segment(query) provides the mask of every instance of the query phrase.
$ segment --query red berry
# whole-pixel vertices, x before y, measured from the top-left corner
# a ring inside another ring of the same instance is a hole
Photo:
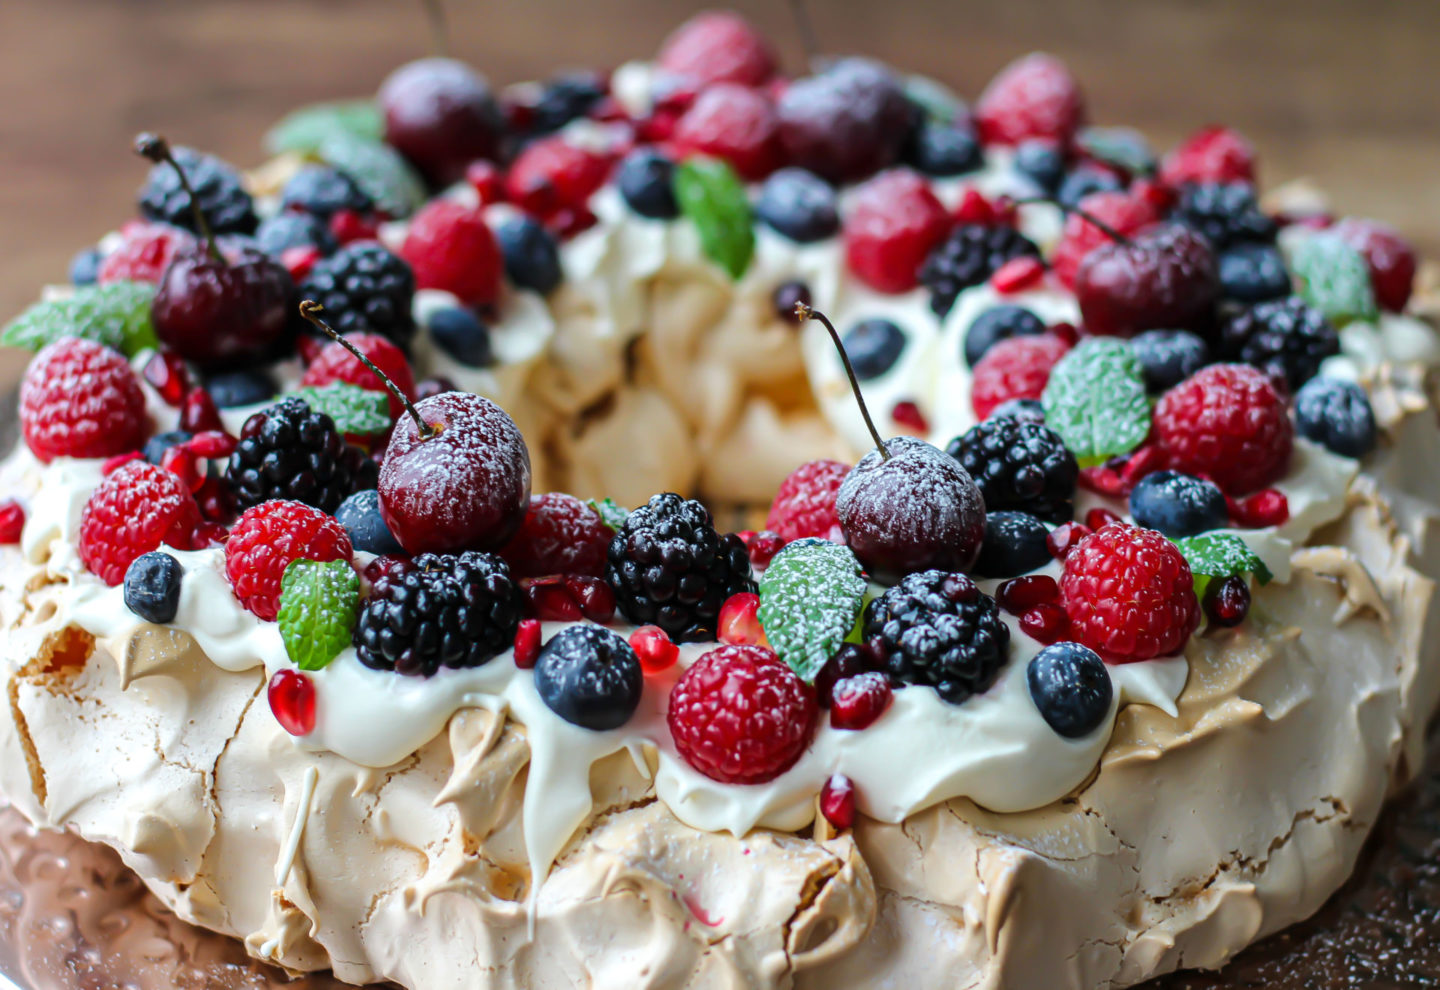
[[[1161,181],[1174,188],[1187,183],[1223,183],[1236,182],[1255,183],[1255,152],[1253,146],[1237,132],[1221,126],[1210,126],[1196,133],[1165,157],[1160,170]]]
[[[883,292],[898,293],[910,290],[918,284],[918,272],[929,253],[947,234],[952,223],[943,206],[923,178],[913,171],[901,168],[880,173],[854,190],[849,212],[842,225],[848,265],[862,281]]]
[[[461,178],[467,165],[477,159],[494,159],[498,152],[505,123],[487,81],[465,63],[450,59],[430,58],[408,63],[390,74],[379,89],[378,101],[385,118],[385,140],[418,167],[435,186],[445,186]]]
[[[303,672],[286,668],[277,671],[268,684],[267,697],[272,713],[283,729],[293,736],[304,736],[313,731],[316,720],[316,692],[312,681]]]
[[[262,619],[273,620],[278,613],[281,579],[286,567],[297,558],[324,561],[351,559],[352,548],[348,533],[334,518],[312,507],[290,500],[272,500],[250,508],[237,521],[226,544],[226,573],[236,596],[247,609]]]
[[[756,784],[772,780],[794,765],[811,741],[818,714],[814,693],[770,650],[756,645],[720,646],[703,655],[685,671],[670,694],[667,720],[676,748],[692,767],[708,777],[725,783]]]
[[[1203,330],[1212,323],[1220,289],[1215,257],[1207,241],[1194,231],[1176,223],[1147,228],[1125,243],[1112,243],[1090,250],[1077,271],[1074,288],[1087,331],[1099,335],[1130,336],[1149,329]]]
[[[842,542],[843,538],[835,505],[837,492],[851,467],[836,460],[814,460],[806,463],[795,469],[781,484],[769,511],[765,527],[787,543],[801,538],[812,537]]]
[[[13,499],[7,499],[0,503],[0,544],[12,545],[20,542],[26,515],[22,506]]]
[[[1344,218],[1334,225],[1333,230],[1347,243],[1362,253],[1369,268],[1376,300],[1383,309],[1398,312],[1404,310],[1411,296],[1417,269],[1417,258],[1413,246],[1392,227],[1378,221],[1355,218]]]
[[[1039,399],[1048,381],[1050,372],[1071,346],[1053,334],[1014,337],[1000,341],[990,348],[972,370],[971,403],[977,419],[984,420],[997,406],[1011,399]]]
[[[901,400],[892,407],[891,416],[896,425],[906,432],[919,436],[925,436],[929,431],[929,423],[917,404],[910,400]]]
[[[212,257],[205,246],[196,244],[178,252],[160,280],[151,313],[158,338],[186,359],[206,368],[219,368],[262,356],[280,339],[290,324],[295,285],[284,266],[257,250],[244,247],[222,262]]]
[[[728,161],[742,177],[751,181],[762,179],[779,165],[778,118],[771,102],[756,90],[735,83],[722,83],[706,89],[678,121],[672,139],[676,150],[682,158],[692,154],[710,155]]]
[[[48,345],[37,354],[25,372],[20,391],[20,420],[25,441],[38,460],[46,463],[59,456],[102,458],[140,448],[147,436],[148,424],[143,391],[127,360],[117,352],[87,339],[66,337]]]
[[[366,581],[373,585],[395,573],[404,571],[410,564],[409,558],[398,555],[382,555],[373,559],[365,567],[362,573]]]
[[[673,667],[679,657],[679,648],[664,630],[657,626],[648,625],[637,628],[630,636],[629,641],[638,658],[644,674],[656,674]]]
[[[493,162],[485,160],[476,160],[466,167],[465,180],[475,191],[481,207],[504,201],[503,177],[499,169]]]
[[[1109,526],[1083,539],[1066,558],[1061,585],[1071,635],[1112,663],[1126,663],[1179,653],[1198,624],[1200,613],[1190,567],[1177,546],[1158,532],[1131,526]]]
[[[119,585],[127,568],[136,558],[165,544],[181,549],[189,549],[192,544],[192,535],[201,521],[197,506],[179,478],[161,468],[143,461],[132,461],[105,477],[91,495],[82,512],[79,535],[79,555],[89,570],[111,586]]]
[[[1046,540],[1047,548],[1053,557],[1058,560],[1065,560],[1078,544],[1093,532],[1090,528],[1080,523],[1072,521],[1062,524],[1051,531]]]
[[[662,46],[657,60],[659,68],[702,85],[725,82],[756,86],[768,80],[776,72],[776,60],[767,42],[751,24],[737,14],[726,11],[707,11],[692,17],[670,34]]]
[[[1160,219],[1160,214],[1149,200],[1123,191],[1108,190],[1090,194],[1079,201],[1079,209],[1067,215],[1061,237],[1050,258],[1052,269],[1065,285],[1073,289],[1080,265],[1093,250],[1115,242],[1113,238],[1089,221],[1086,216],[1092,217],[1124,236],[1129,237]]]
[[[1283,525],[1289,518],[1288,498],[1284,493],[1272,488],[1259,490],[1245,499],[1232,499],[1227,496],[1230,506],[1231,516],[1236,525],[1245,528],[1264,528]]]
[[[1033,257],[1025,256],[1011,259],[1000,266],[990,277],[990,284],[1000,296],[1018,293],[1034,286],[1043,278],[1046,269],[1044,263]]]
[[[1210,622],[1218,626],[1229,628],[1239,625],[1247,617],[1251,602],[1251,592],[1244,577],[1233,575],[1222,579],[1212,580],[1206,590],[1203,602],[1204,611]]]
[[[893,699],[893,692],[888,675],[872,670],[835,682],[831,694],[830,723],[833,728],[848,730],[862,730],[874,723],[889,707]]]
[[[1059,588],[1054,578],[1047,575],[1030,575],[1003,581],[996,590],[996,602],[1006,611],[1018,615],[1037,605],[1052,603],[1059,599]]]
[[[324,346],[306,370],[302,380],[303,386],[320,387],[338,381],[345,382],[369,391],[385,393],[389,404],[389,413],[393,420],[404,414],[404,406],[385,386],[379,377],[350,353],[341,343],[332,340]],[[403,351],[385,336],[373,333],[355,332],[345,335],[345,340],[354,346],[382,371],[398,388],[405,397],[413,401],[416,397],[413,373]]]
[[[148,224],[140,223],[125,231],[123,242],[116,250],[103,259],[97,273],[97,282],[104,284],[119,281],[157,283],[177,252],[193,247],[197,243],[195,237],[186,230],[162,224]]]
[[[1020,626],[1022,631],[1033,639],[1045,645],[1051,644],[1059,640],[1068,630],[1069,622],[1065,609],[1056,604],[1042,604],[1029,609],[1020,616]]]
[[[746,530],[737,534],[745,545],[753,568],[762,569],[768,566],[774,557],[784,546],[786,542],[779,534],[768,530],[758,532]]]
[[[725,601],[721,608],[717,622],[717,641],[732,645],[748,645],[769,646],[768,638],[758,618],[759,596],[753,593],[743,592],[733,595]]]
[[[975,106],[976,122],[984,142],[1011,145],[1030,139],[1045,139],[1067,147],[1085,116],[1084,100],[1078,84],[1062,61],[1048,54],[1034,53],[1010,63],[986,86]]]
[[[573,496],[562,493],[543,493],[532,497],[529,508],[517,533],[500,551],[516,577],[534,577],[557,574],[598,576],[603,573],[607,549],[614,533],[591,507]]]
[[[831,776],[823,787],[820,796],[820,809],[826,820],[837,829],[848,829],[853,825],[856,803],[855,788],[849,777],[838,773]]]
[[[190,387],[188,374],[183,361],[178,354],[168,351],[154,353],[142,368],[142,378],[154,388],[166,404],[172,407],[178,407]]]
[[[413,219],[400,253],[413,270],[418,288],[441,289],[452,293],[467,305],[482,305],[493,303],[499,294],[504,263],[497,241],[480,211],[452,200],[436,199],[420,210]]]
[[[1154,416],[1155,436],[1171,468],[1211,479],[1229,494],[1241,495],[1269,485],[1285,474],[1292,450],[1293,428],[1282,396],[1264,373],[1247,365],[1225,364],[1208,366],[1167,392],[1157,405]]]
[[[513,647],[513,657],[516,667],[522,669],[534,669],[541,646],[541,623],[539,619],[528,618],[522,620],[518,625]]]
[[[506,177],[506,193],[508,199],[527,211],[543,219],[548,219],[564,210],[576,210],[584,207],[590,196],[604,183],[614,159],[608,154],[572,145],[560,134],[533,141],[514,160]]]

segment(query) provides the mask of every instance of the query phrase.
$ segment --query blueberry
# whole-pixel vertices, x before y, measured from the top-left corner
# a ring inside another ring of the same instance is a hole
[[[1168,470],[1147,474],[1134,488],[1129,498],[1130,513],[1138,525],[1158,531],[1171,538],[1180,538],[1227,527],[1229,519],[1228,509],[1224,495],[1215,484],[1195,477]]]
[[[1002,510],[988,513],[985,520],[985,534],[973,572],[977,576],[991,578],[1010,578],[1038,569],[1051,561],[1051,555],[1046,544],[1049,528],[1038,518],[1025,512]]]
[[[1093,650],[1075,642],[1062,642],[1045,647],[1032,658],[1027,668],[1027,681],[1032,700],[1044,719],[1057,734],[1067,738],[1079,738],[1096,730],[1104,723],[1109,713],[1113,697],[1113,686],[1104,662]]]
[[[578,625],[563,629],[549,640],[540,651],[534,671],[536,689],[547,706],[564,720],[581,727],[599,731],[615,729],[625,724],[634,713],[639,703],[643,680],[638,658],[626,640],[610,630],[596,625]]]
[[[1220,252],[1217,259],[1222,295],[1226,298],[1245,303],[1254,303],[1287,297],[1292,291],[1291,278],[1279,249],[1272,244],[1254,243],[1240,243]]]
[[[1096,192],[1121,190],[1124,184],[1111,170],[1083,164],[1069,172],[1061,182],[1056,193],[1056,198],[1062,206],[1074,208],[1086,196]]]
[[[218,408],[232,408],[251,405],[267,401],[279,393],[276,383],[267,373],[257,370],[241,370],[217,373],[205,379],[205,387]]]
[[[286,250],[298,247],[313,247],[327,255],[333,252],[339,245],[325,222],[310,214],[286,211],[278,214],[262,222],[256,232],[255,241],[260,250],[276,259]]]
[[[1014,168],[1029,178],[1044,191],[1052,193],[1058,188],[1064,176],[1065,166],[1064,156],[1058,146],[1051,142],[1040,140],[1031,140],[1020,143],[1016,148],[1013,160]]]
[[[1017,398],[1005,401],[993,409],[987,419],[1011,418],[1044,424],[1046,418],[1042,402],[1038,399],[1022,398]]]
[[[76,286],[93,285],[97,280],[102,258],[98,249],[92,247],[81,251],[72,258],[68,269],[69,281]]]
[[[983,154],[977,136],[968,126],[924,120],[913,132],[906,157],[920,172],[933,176],[955,176],[979,170],[984,164]]]
[[[870,318],[855,324],[844,336],[843,345],[858,378],[862,380],[874,379],[888,372],[898,359],[906,344],[905,335],[894,322],[882,318]]]
[[[673,192],[674,163],[669,159],[651,148],[641,148],[627,156],[616,171],[616,182],[621,194],[631,209],[640,215],[654,219],[670,219],[679,215],[679,208]]]
[[[192,434],[182,430],[176,430],[156,434],[148,439],[143,449],[144,458],[151,464],[160,465],[166,452],[171,448],[187,442],[192,438]]]
[[[532,217],[524,216],[505,221],[494,231],[502,251],[507,275],[516,286],[545,294],[549,293],[563,280],[558,247],[555,237]]]
[[[327,219],[343,209],[365,214],[374,208],[374,201],[348,173],[327,165],[306,165],[298,170],[283,187],[281,198],[282,210],[306,212]]]
[[[1299,389],[1295,400],[1296,420],[1300,434],[1324,446],[1334,453],[1351,458],[1362,458],[1374,448],[1377,438],[1375,417],[1367,395],[1361,387],[1351,382],[1324,377],[1312,379]]]
[[[1147,388],[1152,393],[1164,392],[1188,378],[1208,363],[1210,359],[1209,347],[1203,339],[1192,333],[1180,330],[1152,330],[1141,333],[1130,340],[1132,351],[1140,363]]]
[[[162,624],[171,622],[177,614],[183,571],[179,561],[168,553],[153,551],[141,555],[132,562],[126,571],[123,587],[123,598],[126,605],[134,614],[151,623]]]
[[[488,367],[494,363],[494,359],[489,330],[474,313],[467,309],[452,307],[437,310],[431,314],[428,325],[429,333],[437,345],[459,363],[472,367]]]
[[[402,554],[403,550],[381,515],[378,490],[373,489],[356,492],[346,498],[336,510],[335,517],[348,532],[354,549],[379,555],[390,554]]]
[[[545,83],[540,97],[533,106],[528,129],[529,134],[536,135],[552,133],[574,120],[585,115],[606,95],[605,80],[594,72],[575,72],[558,76]]]
[[[1030,310],[1014,305],[998,305],[984,311],[971,323],[965,334],[963,344],[963,356],[967,365],[973,367],[995,343],[1012,337],[1044,334],[1046,325]]]
[[[757,217],[778,232],[798,242],[809,243],[830,237],[840,229],[836,195],[832,186],[822,178],[804,169],[791,167],[774,172],[762,185],[755,209]]]

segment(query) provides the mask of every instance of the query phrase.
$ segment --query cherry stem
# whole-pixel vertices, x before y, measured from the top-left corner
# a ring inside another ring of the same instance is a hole
[[[859,382],[845,348],[832,322],[821,312],[801,301],[796,303],[794,313],[797,321],[802,323],[813,318],[822,324],[830,336],[839,354],[845,371],[865,424],[883,459],[888,461],[891,456],[872,419],[863,397]]]
[[[440,431],[424,421],[415,406],[403,393],[394,382],[352,343],[346,339],[324,321],[318,314],[324,312],[323,306],[312,300],[304,300],[298,305],[301,316],[347,350],[379,379],[391,394],[402,403],[416,424],[420,439],[427,440],[437,435]]]
[[[1039,203],[1046,203],[1054,206],[1067,216],[1073,214],[1079,216],[1088,223],[1094,226],[1113,240],[1121,245],[1128,246],[1132,245],[1132,240],[1105,222],[1100,220],[1090,213],[1075,206],[1068,206],[1051,197],[1034,197],[1020,198],[1010,200],[1016,205],[1025,205]]]
[[[218,247],[215,237],[193,188],[184,169],[175,157],[166,139],[161,136],[146,132],[138,135],[133,143],[136,153],[156,164],[168,164],[175,172],[182,187],[188,196],[193,218],[213,260],[223,266],[228,265]]]
[[[447,21],[442,0],[422,0],[431,35],[432,48],[436,57],[445,57],[448,53],[448,34]]]
[[[817,39],[808,11],[803,0],[790,0],[790,7],[808,63],[813,70],[815,66],[819,51]]]

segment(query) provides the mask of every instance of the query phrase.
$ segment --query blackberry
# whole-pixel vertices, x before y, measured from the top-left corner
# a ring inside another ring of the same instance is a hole
[[[1057,434],[1042,424],[1008,417],[985,420],[948,444],[947,452],[958,460],[980,488],[988,512],[1017,509],[1052,523],[1068,522],[1073,516],[1073,500],[1079,473],[1077,460]]]
[[[442,667],[469,668],[481,666],[512,646],[523,612],[523,597],[504,560],[495,554],[467,551],[458,555],[422,554],[409,561],[397,562],[373,584],[369,598],[363,604],[352,638],[359,660],[369,668],[430,677]]]
[[[1047,565],[1052,559],[1047,543],[1050,528],[1034,516],[1021,512],[1001,510],[987,513],[985,523],[985,535],[973,571],[978,576],[990,578],[1012,578]]]
[[[232,166],[213,156],[185,147],[173,147],[173,153],[200,201],[200,207],[212,231],[216,234],[236,233],[249,234],[255,230],[258,222],[251,196],[244,190],[239,174]],[[158,163],[151,168],[145,184],[140,191],[138,204],[141,214],[148,219],[168,223],[197,233],[188,196],[171,166]]]
[[[1039,335],[1046,331],[1046,326],[1034,313],[1023,307],[1012,305],[997,305],[989,308],[976,317],[965,332],[963,343],[963,356],[967,366],[973,367],[993,345],[1002,340],[1017,336]]]
[[[1217,252],[1238,243],[1251,242],[1269,243],[1274,241],[1277,231],[1276,223],[1261,211],[1251,186],[1246,183],[1199,183],[1184,186],[1173,217],[1203,235]]]
[[[361,241],[344,246],[334,254],[317,262],[301,282],[299,288],[300,298],[316,300],[324,307],[328,321],[339,333],[370,332],[382,334],[403,347],[407,346],[414,332],[412,305],[415,292],[415,277],[407,263],[378,243]]]
[[[544,83],[538,99],[531,108],[526,130],[528,135],[537,136],[553,133],[572,121],[589,113],[606,94],[606,86],[603,78],[592,72],[577,72],[558,76]]]
[[[289,212],[301,212],[327,220],[336,213],[345,209],[362,215],[374,210],[374,201],[348,173],[327,165],[308,165],[298,170],[285,185],[282,191],[282,209]]]
[[[1223,298],[1247,304],[1285,297],[1293,291],[1292,281],[1281,252],[1275,245],[1259,243],[1239,243],[1221,252],[1217,255],[1217,269]]]
[[[933,686],[943,699],[955,705],[990,687],[1007,659],[1010,634],[994,601],[965,576],[936,569],[910,574],[866,606],[863,631],[866,644],[883,661],[890,676],[902,683]]]
[[[534,679],[537,692],[549,708],[569,723],[596,731],[612,730],[623,726],[633,715],[640,701],[644,678],[638,657],[626,639],[610,630],[598,625],[575,625],[562,630],[545,643],[535,664]]]
[[[962,290],[984,282],[1006,261],[1022,256],[1041,257],[1038,247],[1012,227],[1001,225],[962,224],[956,227],[946,239],[930,253],[920,269],[920,280],[931,292],[931,308],[943,319]]]
[[[1292,392],[1314,376],[1325,359],[1340,352],[1338,332],[1320,311],[1308,305],[1296,295],[1283,299],[1260,303],[1239,312],[1222,325],[1219,349],[1222,359],[1243,362],[1254,366],[1275,377],[1282,377]]]
[[[291,396],[250,417],[243,426],[237,448],[229,460],[226,475],[241,511],[272,499],[287,499],[301,502],[332,514],[352,492],[377,487],[378,465],[362,450],[347,444],[328,415],[312,411],[304,400]]]
[[[605,578],[615,591],[619,611],[636,624],[656,624],[678,641],[713,640],[721,606],[732,594],[755,591],[748,554],[742,541],[733,534],[719,535],[703,505],[673,493],[654,495],[647,504],[631,512],[608,548]]]
[[[1162,393],[1194,374],[1210,361],[1209,347],[1203,339],[1197,335],[1184,330],[1151,330],[1140,333],[1130,340],[1131,350],[1140,363],[1147,390],[1153,394]]]
[[[1317,377],[1305,384],[1296,395],[1295,404],[1296,421],[1299,433],[1308,439],[1320,443],[1332,452],[1346,457],[1361,458],[1375,447],[1377,440],[1377,426],[1372,406],[1364,389],[1355,383],[1326,377]]]

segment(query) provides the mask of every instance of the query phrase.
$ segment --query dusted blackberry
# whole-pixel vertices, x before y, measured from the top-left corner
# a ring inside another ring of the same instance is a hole
[[[481,666],[512,645],[523,612],[523,597],[504,560],[495,554],[469,551],[456,555],[422,554],[409,561],[395,563],[374,585],[361,610],[352,638],[360,661],[368,667],[409,675],[432,676],[442,667],[469,668]]]
[[[615,591],[620,612],[637,624],[656,624],[677,640],[693,641],[713,639],[721,606],[732,594],[755,591],[748,554],[742,541],[734,534],[719,535],[708,512],[700,503],[670,492],[653,496],[646,505],[631,512],[609,546],[605,577]]]
[[[909,575],[866,606],[863,635],[868,646],[883,662],[891,677],[904,683],[933,686],[944,700],[956,704],[990,687],[1007,659],[1010,634],[994,601],[965,576],[935,569]]]
[[[997,269],[1007,261],[1022,256],[1041,257],[1038,247],[1013,228],[1005,225],[961,224],[927,257],[920,270],[920,280],[931,292],[931,307],[941,318],[947,314],[961,291],[984,282]]]
[[[236,233],[249,234],[256,230],[257,220],[252,199],[242,186],[239,174],[233,167],[217,158],[185,147],[173,147],[173,155],[184,171],[199,200],[201,209],[214,234]],[[181,185],[174,169],[166,164],[158,164],[152,167],[140,192],[138,205],[142,215],[148,219],[164,222],[197,233],[189,196]]]
[[[1220,349],[1222,359],[1244,362],[1285,380],[1292,392],[1314,376],[1325,359],[1340,352],[1338,333],[1321,312],[1308,305],[1296,295],[1283,299],[1260,303],[1240,312],[1222,326]]]
[[[988,419],[951,441],[946,452],[956,458],[979,486],[988,512],[1015,509],[1054,523],[1069,521],[1073,515],[1073,500],[1079,473],[1076,458],[1057,434],[1043,424],[1010,417]]]
[[[291,499],[332,514],[349,494],[377,486],[378,466],[363,450],[346,444],[329,415],[312,411],[302,399],[291,396],[250,417],[243,426],[237,448],[229,460],[226,477],[234,491],[239,508],[243,510],[272,499]]]
[[[1277,230],[1275,222],[1261,211],[1251,185],[1244,183],[1202,183],[1184,186],[1173,218],[1202,234],[1217,252],[1239,242],[1270,242],[1275,239]]]
[[[282,194],[282,208],[287,211],[305,213],[327,220],[342,209],[362,214],[371,212],[374,208],[374,201],[348,173],[327,165],[308,165],[298,170],[285,185]]]
[[[371,332],[382,334],[403,347],[407,345],[414,331],[412,304],[415,291],[415,278],[408,264],[378,243],[361,241],[345,246],[331,256],[318,261],[302,281],[299,288],[300,298],[313,300],[323,305],[329,323],[340,333]]]

